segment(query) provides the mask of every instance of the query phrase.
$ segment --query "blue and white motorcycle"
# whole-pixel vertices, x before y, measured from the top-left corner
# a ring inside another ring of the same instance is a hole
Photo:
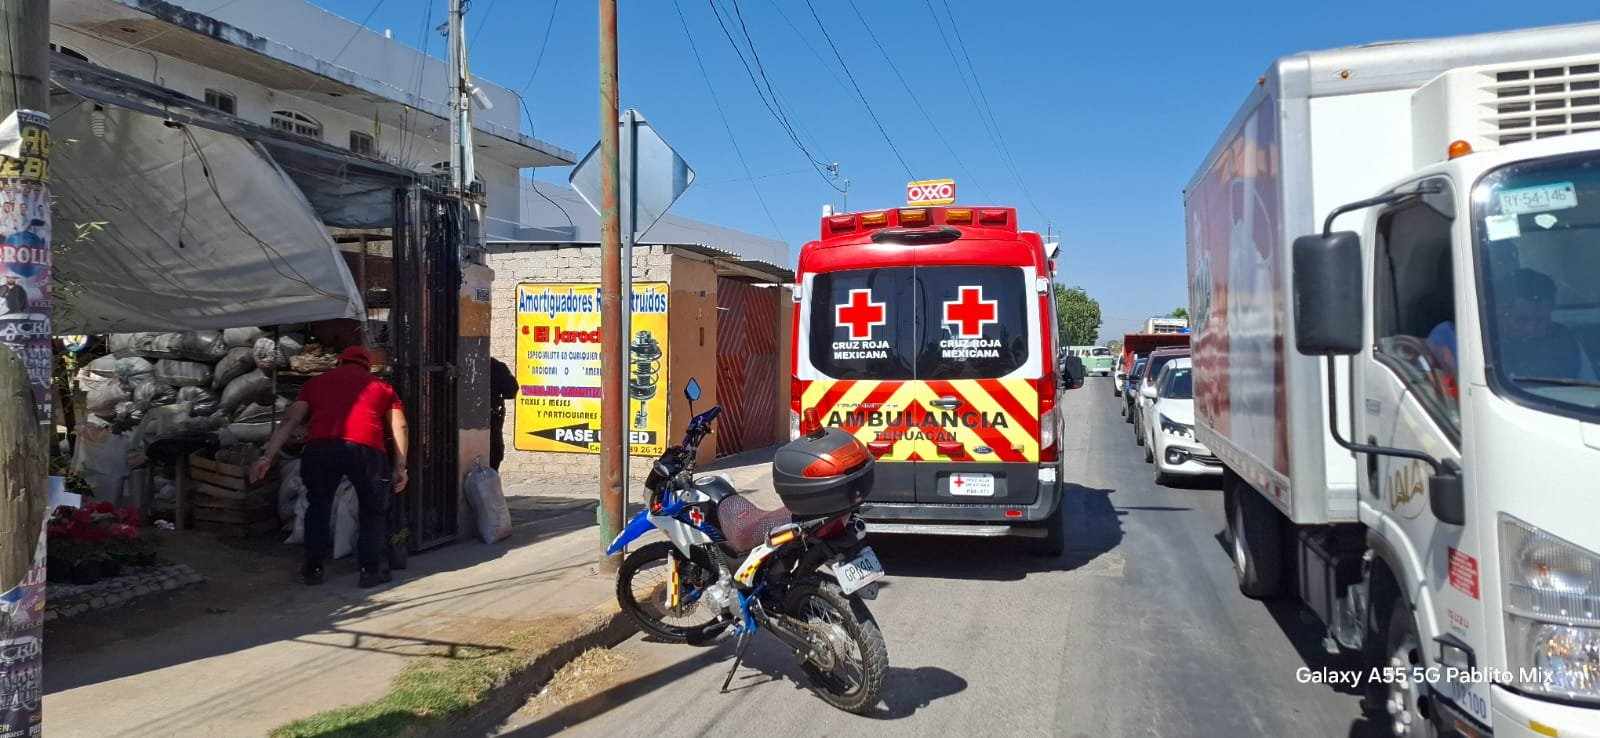
[[[884,572],[874,552],[864,544],[865,526],[855,514],[871,485],[874,462],[865,445],[837,429],[816,432],[780,448],[773,462],[774,484],[786,507],[766,511],[738,494],[726,476],[694,475],[696,453],[722,409],[715,406],[691,419],[682,444],[668,449],[654,464],[645,484],[649,502],[610,544],[612,555],[651,531],[660,530],[667,539],[645,544],[626,556],[617,579],[619,605],[649,634],[671,642],[706,645],[731,628],[738,638],[733,665],[721,688],[726,692],[753,634],[763,629],[794,650],[815,691],[829,704],[852,713],[866,713],[878,703],[888,663],[884,638],[864,600],[873,598]],[[697,381],[691,380],[685,394],[692,404],[701,395]]]

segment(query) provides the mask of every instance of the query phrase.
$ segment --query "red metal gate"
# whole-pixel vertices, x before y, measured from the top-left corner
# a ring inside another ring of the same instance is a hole
[[[717,439],[718,456],[766,446],[774,442],[778,408],[777,300],[784,294],[781,289],[759,288],[738,280],[719,277],[717,297],[717,398],[725,411],[718,420]]]

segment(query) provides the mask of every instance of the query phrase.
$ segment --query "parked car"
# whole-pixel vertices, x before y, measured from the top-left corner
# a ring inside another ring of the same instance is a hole
[[[1156,398],[1155,380],[1167,363],[1174,359],[1189,357],[1190,351],[1188,347],[1159,349],[1152,351],[1138,377],[1137,384],[1133,384],[1133,418],[1135,443],[1144,447],[1146,438],[1146,425],[1143,421],[1144,412],[1153,404]]]
[[[1145,425],[1149,430],[1146,435],[1146,462],[1155,464],[1155,482],[1165,484],[1174,476],[1202,476],[1221,475],[1221,463],[1204,444],[1197,440],[1194,426],[1193,371],[1190,357],[1170,360],[1156,380],[1156,398],[1146,412]]]
[[[1133,390],[1146,362],[1146,357],[1140,356],[1135,358],[1134,365],[1118,385],[1122,388],[1119,392],[1124,401],[1123,415],[1126,422],[1133,423],[1135,393]]]

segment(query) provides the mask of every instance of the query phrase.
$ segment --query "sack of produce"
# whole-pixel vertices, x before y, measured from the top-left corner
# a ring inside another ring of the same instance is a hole
[[[227,351],[219,331],[191,331],[186,332],[142,332],[112,335],[110,341],[111,352],[120,357],[138,356],[161,359],[184,359],[208,362],[215,361]]]
[[[251,327],[233,328],[223,331],[223,340],[228,348],[252,348],[258,340],[262,338],[265,334],[261,329],[253,326]]]
[[[79,372],[79,385],[86,393],[86,407],[90,413],[107,418],[115,416],[119,404],[130,400],[129,392],[124,387],[121,381],[113,376],[109,377],[88,371]]]
[[[132,356],[132,357],[115,358],[115,374],[126,381],[141,376],[150,376],[154,370],[154,364],[144,357]]]
[[[213,373],[212,388],[219,391],[234,379],[248,372],[256,367],[256,361],[253,348],[247,347],[236,347],[229,350],[214,368]]]
[[[177,401],[191,404],[191,413],[195,416],[209,416],[219,410],[219,396],[207,387],[191,386],[185,386],[177,390]]]
[[[263,337],[254,344],[253,351],[257,366],[262,369],[287,368],[287,358],[282,355],[277,342],[269,337]]]
[[[88,363],[80,370],[80,374],[86,373],[105,378],[110,378],[122,376],[117,370],[118,360],[116,356],[108,355],[98,358]]]
[[[304,351],[305,343],[305,339],[303,335],[297,334],[284,334],[277,340],[277,348],[283,360],[288,360],[298,355]]]
[[[211,367],[203,363],[173,359],[162,359],[156,363],[155,370],[153,375],[156,380],[163,383],[179,387],[190,386],[202,386],[209,385],[212,375]]]
[[[475,515],[480,540],[487,544],[502,540],[511,534],[511,518],[498,474],[494,469],[485,466],[479,461],[475,461],[473,470],[467,475],[464,483],[465,496]]]
[[[270,401],[273,383],[271,378],[257,369],[246,373],[234,379],[223,389],[218,412],[231,415],[235,409],[248,403]]]
[[[270,422],[275,414],[274,407],[267,405],[253,402],[244,405],[234,412],[232,420],[239,423]]]

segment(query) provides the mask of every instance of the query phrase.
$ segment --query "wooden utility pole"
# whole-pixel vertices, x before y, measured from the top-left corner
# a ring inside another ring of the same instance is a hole
[[[53,359],[50,284],[50,213],[48,156],[49,0],[7,0],[0,4],[0,125],[0,253],[0,293],[5,297],[0,312],[0,655],[0,735],[38,735],[42,727],[42,634],[44,598],[44,519],[48,498],[48,440],[53,436],[52,397]]]
[[[601,540],[600,571],[615,572],[620,567],[621,555],[607,557],[604,552],[609,543],[621,531],[623,506],[622,491],[623,455],[627,453],[626,389],[619,380],[622,375],[626,337],[622,335],[621,258],[621,225],[619,171],[617,12],[617,0],[599,0],[599,114],[602,200],[601,207],[601,329],[602,333],[601,462],[599,521]]]

